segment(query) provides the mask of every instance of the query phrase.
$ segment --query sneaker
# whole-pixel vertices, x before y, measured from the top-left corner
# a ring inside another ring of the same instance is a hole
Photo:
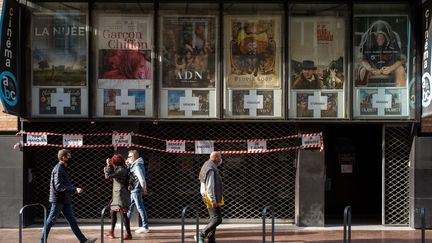
[[[135,230],[135,233],[148,233],[151,231],[147,228],[141,227],[139,229]]]
[[[97,238],[90,238],[86,240],[85,243],[92,243],[96,242]]]
[[[204,238],[201,233],[200,235],[199,233],[198,240],[196,235],[195,233],[194,238],[195,242],[202,243],[204,243]]]

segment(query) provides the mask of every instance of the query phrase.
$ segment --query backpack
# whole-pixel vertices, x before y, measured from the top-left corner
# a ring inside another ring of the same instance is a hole
[[[135,187],[135,177],[132,171],[131,170],[131,169],[128,165],[127,170],[127,175],[126,180],[127,186],[129,191],[132,191]]]

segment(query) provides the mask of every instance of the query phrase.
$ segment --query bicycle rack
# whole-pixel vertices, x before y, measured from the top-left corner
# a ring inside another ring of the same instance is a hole
[[[269,209],[271,210],[272,222],[271,229],[272,237],[272,241],[270,242],[274,243],[275,242],[275,238],[274,227],[275,229],[274,220],[274,212],[273,207],[269,206],[267,206],[263,208],[262,215],[262,238],[263,236],[262,241],[264,243],[266,242],[266,218],[267,210]]]
[[[46,229],[47,225],[47,211],[45,206],[39,203],[35,203],[37,204],[29,204],[22,207],[19,212],[19,243],[22,243],[22,232],[23,216],[23,212],[25,208],[32,206],[40,206],[43,208],[44,212],[44,226],[43,230],[44,238],[44,242],[46,243],[47,241]]]
[[[351,206],[346,206],[344,210],[344,243],[351,243]],[[347,239],[347,225],[348,227],[348,242]]]
[[[106,209],[112,206],[119,206],[117,207],[121,208],[120,205],[116,204],[114,205],[109,205],[104,207],[101,212],[101,243],[104,243],[104,217]],[[125,242],[124,241],[123,236],[124,231],[123,233],[124,220],[123,213],[120,212],[121,228],[121,233],[120,237],[121,243]]]
[[[420,219],[421,235],[421,242],[424,243],[425,243],[425,208],[423,207],[421,208],[420,209]]]
[[[181,242],[184,243],[185,237],[185,219],[185,215],[187,210],[189,206],[187,206],[182,209],[182,216],[181,233]],[[199,234],[199,206],[197,206],[196,209],[196,237],[198,240]]]

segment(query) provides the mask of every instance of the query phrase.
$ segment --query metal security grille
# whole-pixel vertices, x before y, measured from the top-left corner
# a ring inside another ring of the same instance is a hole
[[[384,126],[384,136],[385,140],[384,157],[385,174],[384,179],[384,196],[384,224],[391,225],[408,225],[409,221],[409,157],[411,140],[409,127],[397,126]]]
[[[295,151],[264,154],[224,155],[221,173],[224,182],[225,206],[223,212],[225,222],[247,222],[259,220],[263,206],[273,205],[278,220],[292,222],[295,214]],[[145,198],[146,208],[151,222],[179,222],[182,208],[188,205],[200,207],[200,217],[207,218],[207,212],[200,198],[198,175],[201,165],[208,159],[208,155],[172,154],[148,151],[140,151],[145,162],[150,195]],[[50,124],[40,123],[25,127],[26,131],[45,131],[67,133],[87,133],[119,131],[126,132],[133,131],[150,136],[165,139],[207,140],[272,138],[289,135],[298,134],[295,125],[268,123],[182,123],[144,124],[116,123],[94,124],[86,123],[78,124],[62,123]],[[100,218],[100,210],[111,198],[111,184],[103,179],[102,169],[105,164],[104,159],[113,154],[113,148],[101,149],[77,149],[71,150],[75,161],[70,173],[74,184],[83,187],[86,192],[75,199],[75,209],[78,218],[92,220]],[[50,173],[56,161],[57,149],[38,147],[25,149],[25,155],[33,170],[34,201],[47,204]],[[267,141],[267,149],[296,146],[300,143],[298,139]],[[247,143],[215,143],[215,150],[247,150]],[[165,149],[165,142],[135,137],[133,143],[161,149]],[[89,137],[85,136],[83,144],[111,144],[111,136]],[[49,137],[49,143],[61,143],[61,137]],[[186,143],[186,150],[194,150],[194,143]],[[193,218],[195,213],[191,210],[187,218]],[[119,149],[119,153],[126,154],[127,149]]]

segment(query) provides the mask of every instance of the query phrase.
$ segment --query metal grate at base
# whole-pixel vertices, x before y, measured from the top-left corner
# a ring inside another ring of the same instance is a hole
[[[295,212],[295,150],[281,153],[258,154],[224,155],[221,170],[224,183],[226,205],[223,211],[224,222],[248,222],[260,219],[261,209],[265,206],[272,205],[275,209],[276,219],[283,221],[293,221]],[[200,198],[198,175],[201,165],[208,159],[208,155],[172,154],[148,151],[140,151],[145,161],[150,194],[144,199],[150,222],[180,222],[182,208],[187,205],[200,206],[200,217],[207,218],[207,212]],[[39,131],[65,133],[127,132],[132,131],[163,139],[211,140],[224,139],[262,139],[298,134],[296,126],[289,124],[267,123],[162,123],[158,124],[144,123],[62,123],[58,123],[29,123],[24,127],[27,132]],[[104,180],[102,169],[105,164],[104,160],[115,152],[113,148],[99,148],[95,149],[72,149],[74,164],[71,168],[70,173],[73,184],[84,187],[85,193],[75,198],[74,204],[77,219],[98,221],[102,207],[107,204],[111,196],[111,183]],[[58,149],[43,147],[33,147],[24,149],[26,164],[32,169],[33,179],[31,185],[33,189],[32,201],[42,203],[48,206],[48,197],[50,173],[57,160],[56,158]],[[215,143],[215,150],[223,151],[230,150],[247,150],[247,143]],[[267,141],[267,149],[297,146],[298,140]],[[160,149],[165,149],[165,142],[135,137],[133,142]],[[111,137],[107,136],[86,137],[83,144],[111,144]],[[50,137],[48,142],[61,144],[61,137]],[[186,143],[186,150],[194,150],[194,143]],[[190,220],[196,216],[191,209],[187,216]],[[126,155],[126,149],[118,149],[119,152]],[[42,218],[41,214],[34,218]]]
[[[409,156],[411,144],[410,128],[402,126],[384,126],[384,137],[385,141],[384,156],[384,169],[385,173],[384,178],[384,224],[389,225],[409,225]]]

